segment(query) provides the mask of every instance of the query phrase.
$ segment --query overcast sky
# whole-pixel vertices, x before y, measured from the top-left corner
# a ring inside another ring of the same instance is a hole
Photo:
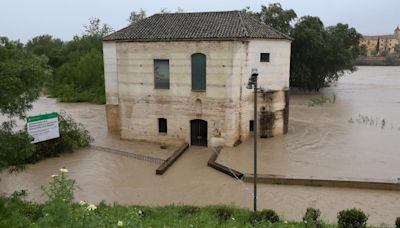
[[[148,16],[158,12],[162,7],[174,11],[179,7],[187,12],[206,11],[240,10],[249,5],[253,11],[260,10],[259,6],[278,1],[244,0],[197,0],[193,1],[187,0],[99,0],[0,0],[0,36],[7,36],[12,39],[20,39],[23,43],[35,36],[43,34],[49,34],[64,40],[69,40],[76,34],[81,34],[83,30],[82,25],[87,23],[90,17],[98,17],[103,22],[108,24],[116,30],[126,26],[130,12],[143,8]],[[327,26],[340,22],[349,24],[354,27],[361,33],[366,35],[387,34],[392,34],[394,29],[400,22],[400,0],[325,0],[281,0],[280,2],[285,9],[294,9],[299,16],[310,15],[320,17]]]

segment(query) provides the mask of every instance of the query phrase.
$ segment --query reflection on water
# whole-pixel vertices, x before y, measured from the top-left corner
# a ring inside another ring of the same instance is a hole
[[[309,100],[312,95],[296,94],[291,97],[290,124],[290,133],[286,136],[264,141],[265,153],[260,152],[260,159],[269,162],[260,164],[260,168],[278,174],[325,176],[365,177],[387,179],[400,177],[399,131],[400,99],[400,67],[362,67],[357,73],[344,77],[336,86],[322,91],[327,97],[336,95],[336,103],[328,103],[322,106],[308,107]],[[76,200],[119,202],[123,204],[163,205],[168,204],[193,204],[197,205],[218,204],[230,204],[242,207],[252,208],[252,185],[236,181],[206,166],[208,158],[212,152],[205,148],[193,147],[163,176],[155,176],[156,164],[133,159],[92,149],[83,150],[28,166],[27,170],[17,175],[1,173],[0,192],[10,193],[19,189],[28,189],[30,199],[42,200],[43,196],[39,187],[51,180],[50,176],[65,166],[70,170],[70,175],[77,180],[79,187],[76,194]],[[321,208],[324,221],[334,222],[338,211],[345,208],[356,207],[365,210],[370,216],[370,222],[374,224],[393,223],[400,210],[400,192],[386,191],[286,186],[259,185],[259,208],[273,208],[286,219],[300,220],[306,208],[310,206]],[[105,122],[104,106],[83,104],[59,104],[53,99],[44,98],[35,104],[32,114],[65,110],[78,120],[86,125],[96,139],[95,145],[115,147],[140,153],[144,151],[154,156],[164,158],[171,152],[159,152],[156,145],[122,142],[116,137],[107,133]],[[241,162],[244,169],[251,169],[251,164],[245,163],[245,154],[251,151],[236,151],[235,155],[220,158],[232,163]],[[385,119],[385,128],[356,122],[360,115],[372,118]]]

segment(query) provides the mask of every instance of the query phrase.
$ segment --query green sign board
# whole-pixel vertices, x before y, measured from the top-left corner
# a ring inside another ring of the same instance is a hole
[[[31,143],[36,143],[56,138],[60,137],[58,119],[58,113],[52,112],[54,113],[42,114],[44,115],[31,116],[27,118],[27,128],[28,134],[34,138],[34,141]]]
[[[58,113],[54,112],[53,113],[45,114],[41,115],[33,116],[28,117],[27,120],[28,123],[42,120],[54,118],[58,118]]]

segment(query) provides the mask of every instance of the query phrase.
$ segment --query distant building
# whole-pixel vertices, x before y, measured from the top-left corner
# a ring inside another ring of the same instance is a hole
[[[393,35],[389,35],[369,36],[363,36],[362,40],[360,42],[360,46],[364,45],[367,49],[367,56],[370,56],[379,55],[386,51],[391,55],[394,51],[396,45],[400,44],[400,29],[398,26],[395,30]]]
[[[259,93],[259,129],[269,131],[270,136],[287,133],[288,123],[288,102],[291,38],[264,24],[257,21],[240,11],[223,12],[157,14],[130,25],[104,38],[103,44],[106,96],[106,112],[109,131],[118,131],[122,139],[132,139],[164,143],[178,143],[187,142],[192,145],[207,146],[210,138],[215,134],[224,137],[226,146],[233,146],[239,139],[243,140],[251,134],[253,121],[253,103],[252,90],[246,89],[252,68],[258,68],[260,86],[265,91]]]

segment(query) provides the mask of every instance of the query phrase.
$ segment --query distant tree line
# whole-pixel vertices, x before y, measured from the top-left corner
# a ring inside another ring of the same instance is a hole
[[[104,78],[102,44],[102,37],[110,33],[112,30],[107,24],[102,25],[99,19],[95,18],[91,18],[88,25],[84,25],[85,32],[81,36],[75,35],[72,41],[64,42],[59,39],[54,38],[50,35],[44,35],[38,36],[27,42],[25,49],[38,56],[46,56],[52,72],[52,76],[45,84],[46,92],[49,96],[58,98],[61,102],[80,102],[105,103]]]

